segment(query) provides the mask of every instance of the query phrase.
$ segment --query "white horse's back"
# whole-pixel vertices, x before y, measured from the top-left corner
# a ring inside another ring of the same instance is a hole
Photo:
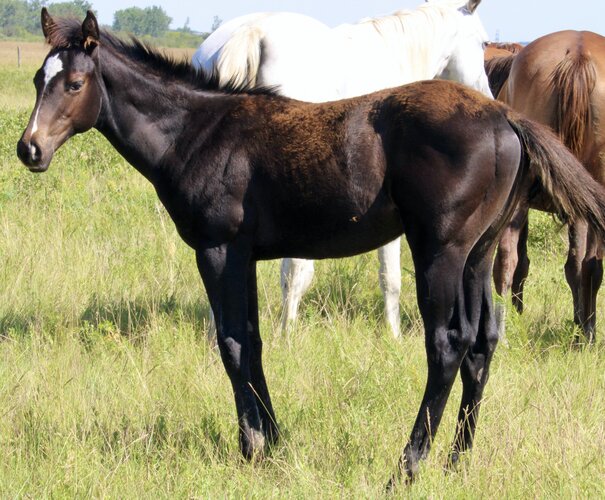
[[[192,62],[195,67],[202,68],[205,72],[210,73],[214,70],[217,60],[225,44],[241,26],[256,22],[265,17],[269,13],[254,13],[246,15],[240,16],[224,23],[206,38],[197,50],[192,57]]]
[[[345,24],[332,29],[307,15],[285,12],[253,14],[239,17],[223,25],[203,43],[193,57],[194,65],[218,73],[222,85],[229,83],[237,88],[248,89],[260,86],[276,86],[281,94],[301,100],[318,102],[356,96],[422,79],[442,77],[465,83],[489,95],[489,88],[483,66],[483,51],[482,42],[486,40],[485,32],[476,14],[468,11],[465,0],[439,0],[426,3],[415,9],[373,19],[369,18],[354,24]]]
[[[306,15],[286,12],[276,12],[241,16],[223,25],[205,40],[193,56],[193,64],[209,72],[214,71],[218,73],[220,84],[224,86],[228,83],[242,89],[249,89],[261,86],[275,87],[282,95],[310,102],[320,102],[342,98],[333,81],[341,78],[340,61],[334,59],[339,42],[328,26]]]

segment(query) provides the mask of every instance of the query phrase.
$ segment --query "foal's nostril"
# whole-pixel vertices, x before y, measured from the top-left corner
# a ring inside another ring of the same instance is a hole
[[[29,146],[31,162],[36,163],[40,161],[42,154],[41,155],[41,150],[37,144],[33,142],[31,142]]]
[[[34,142],[29,142],[22,140],[20,140],[17,145],[17,154],[20,160],[26,165],[31,167],[37,165],[42,159],[42,149]]]
[[[28,144],[22,139],[18,142],[17,147],[17,155],[22,162],[27,165],[30,163],[30,148]]]

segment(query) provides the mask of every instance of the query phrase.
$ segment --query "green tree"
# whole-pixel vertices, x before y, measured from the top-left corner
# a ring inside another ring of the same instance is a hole
[[[156,37],[162,35],[167,31],[172,20],[161,7],[155,6],[144,8],[133,7],[116,11],[114,15],[113,29],[117,31],[127,31],[139,36],[144,35],[148,35]]]
[[[20,35],[26,32],[40,34],[40,10],[44,1],[36,0],[0,0],[0,33],[6,36],[11,36]]]

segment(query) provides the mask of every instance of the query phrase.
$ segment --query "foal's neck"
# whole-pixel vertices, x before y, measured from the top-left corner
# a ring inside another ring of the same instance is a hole
[[[170,150],[174,148],[175,141],[187,125],[187,117],[190,110],[189,102],[195,98],[196,93],[191,89],[164,81],[158,76],[141,70],[136,62],[129,61],[120,55],[108,54],[100,60],[104,94],[102,112],[96,127],[126,159],[130,163],[149,179],[153,181],[159,169],[166,168],[165,159]]]

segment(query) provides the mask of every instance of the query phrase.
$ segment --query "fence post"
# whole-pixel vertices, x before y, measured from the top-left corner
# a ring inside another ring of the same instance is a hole
[[[18,68],[22,67],[21,66],[21,47],[19,46],[17,46],[17,60]]]

